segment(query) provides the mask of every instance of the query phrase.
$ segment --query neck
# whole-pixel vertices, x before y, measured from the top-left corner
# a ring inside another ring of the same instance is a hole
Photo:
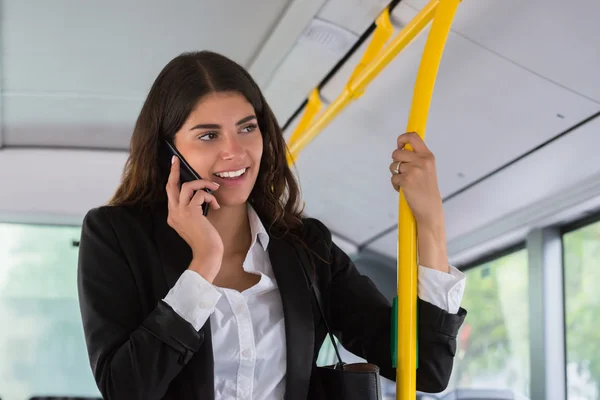
[[[234,206],[224,206],[218,210],[210,210],[207,217],[219,234],[223,242],[224,248],[224,257],[236,253],[247,253],[251,243],[251,231],[248,218],[247,204],[243,204]]]

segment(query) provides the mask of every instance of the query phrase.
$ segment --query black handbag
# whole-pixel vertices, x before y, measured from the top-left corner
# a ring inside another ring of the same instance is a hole
[[[347,364],[343,362],[333,335],[330,329],[322,306],[320,292],[317,286],[311,277],[309,266],[306,249],[298,250],[297,244],[296,249],[303,267],[303,271],[314,297],[321,316],[335,351],[338,362],[334,365],[315,367],[315,385],[316,397],[310,398],[316,400],[382,400],[379,366],[369,363],[355,363]]]

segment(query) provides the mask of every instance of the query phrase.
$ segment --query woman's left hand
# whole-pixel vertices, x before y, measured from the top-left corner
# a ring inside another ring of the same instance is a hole
[[[391,183],[396,191],[402,190],[418,225],[432,227],[443,223],[443,212],[441,195],[438,186],[435,159],[432,153],[418,134],[410,132],[400,135],[397,140],[397,148],[392,154],[393,162],[389,165],[392,173]],[[409,144],[414,151],[404,150],[405,144]]]

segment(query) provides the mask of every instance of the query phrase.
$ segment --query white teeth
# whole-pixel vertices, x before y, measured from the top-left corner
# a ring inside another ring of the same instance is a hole
[[[215,173],[215,175],[216,175],[223,178],[232,178],[240,176],[246,171],[246,168],[241,169],[236,171],[230,171],[219,173]]]

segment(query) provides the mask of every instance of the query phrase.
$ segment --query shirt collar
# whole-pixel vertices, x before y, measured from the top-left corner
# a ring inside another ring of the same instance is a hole
[[[249,223],[251,231],[252,242],[251,247],[253,246],[257,240],[261,245],[264,251],[266,251],[269,243],[269,236],[258,215],[252,206],[248,203],[247,205],[248,209],[248,213]]]

